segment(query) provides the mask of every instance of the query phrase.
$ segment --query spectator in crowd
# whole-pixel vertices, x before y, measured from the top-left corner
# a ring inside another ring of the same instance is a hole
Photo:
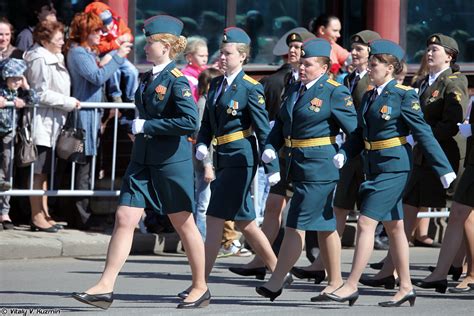
[[[337,44],[337,40],[341,37],[340,30],[341,32],[341,23],[338,17],[331,15],[323,14],[310,21],[309,30],[313,33],[318,37],[328,40],[331,44],[331,65],[330,72],[336,76],[350,54],[346,49]]]
[[[40,106],[37,110],[34,119],[34,129],[33,140],[38,150],[38,158],[34,165],[33,189],[40,190],[48,190],[48,177],[56,160],[52,152],[62,127],[65,123],[67,113],[76,108],[80,108],[80,102],[75,98],[70,96],[71,84],[70,77],[65,64],[62,50],[64,43],[64,26],[61,22],[44,20],[35,27],[33,37],[35,44],[26,53],[24,58],[28,65],[26,76],[32,87],[38,92]],[[53,232],[62,227],[53,220],[49,213],[47,196],[30,196],[31,214],[31,227],[36,230]]]
[[[197,160],[194,156],[195,152],[195,148],[193,154],[193,158],[195,182],[195,190],[196,214],[195,218],[197,226],[204,241],[206,236],[206,213],[210,198],[211,195],[210,184],[215,178],[215,174],[213,164],[213,150],[211,145],[209,149],[209,155],[202,161]],[[200,72],[198,79],[197,91],[199,98],[197,102],[199,118],[199,126],[202,119],[206,103],[210,83],[212,79],[222,74],[218,69],[210,68]],[[193,136],[194,144],[197,137],[197,131]],[[192,89],[191,81],[188,80]],[[189,40],[188,42],[187,48],[189,45]]]
[[[201,72],[207,68],[208,56],[208,50],[206,42],[204,38],[198,37],[189,37],[187,45],[183,53],[187,63],[187,65],[181,70],[188,80],[192,91],[195,102],[198,102],[199,98],[203,96],[202,93],[200,96],[198,89],[198,78]],[[204,86],[203,88],[206,94],[207,90]]]
[[[77,13],[71,24],[70,35],[67,45],[67,67],[71,76],[72,90],[72,96],[82,102],[99,102],[103,100],[102,89],[106,81],[111,78],[124,62],[126,56],[130,53],[131,43],[123,42],[117,50],[112,51],[104,56],[100,62],[103,67],[98,67],[98,47],[102,33],[103,25],[101,18],[90,11],[90,13]],[[86,190],[91,189],[91,170],[93,157],[97,155],[98,135],[102,111],[96,111],[92,109],[81,109],[79,113],[79,120],[78,127],[85,131],[85,137],[84,150],[86,158],[86,163],[77,165],[75,190]],[[75,204],[75,209],[72,213],[76,220],[72,222],[72,226],[87,230],[93,223],[89,219],[91,215],[90,198],[78,198]]]
[[[26,51],[34,44],[33,35],[34,28],[37,23],[44,21],[49,21],[53,22],[57,21],[56,12],[53,1],[51,0],[39,0],[33,2],[31,7],[28,7],[28,26],[19,33],[16,40],[16,45],[20,50]]]
[[[14,31],[12,24],[4,17],[0,17],[0,64],[4,64],[9,58],[21,59],[23,52],[11,44],[11,42]],[[10,150],[13,138],[10,132],[2,137],[0,144],[2,165],[1,170],[7,170],[7,173],[3,172],[3,176],[0,176],[0,190],[4,191],[10,189],[11,185],[6,177],[9,177],[9,166],[3,164],[3,162],[11,165],[11,152]],[[10,209],[10,196],[0,196],[0,228],[13,229],[13,224],[9,215]],[[0,107],[4,107],[6,100],[3,96],[0,96]],[[0,75],[0,84],[4,85],[5,83],[2,77]],[[11,109],[2,109],[9,113]],[[2,67],[0,65],[0,72]]]
[[[98,47],[99,56],[108,56],[101,59],[100,67],[108,62],[110,55],[105,55],[117,49],[124,43],[133,43],[133,36],[131,31],[127,26],[125,22],[121,17],[117,16],[113,10],[107,5],[101,2],[93,2],[84,9],[86,13],[91,12],[99,16],[102,21],[104,26]],[[134,102],[136,90],[138,86],[138,71],[134,65],[129,61],[126,58],[111,78],[107,80],[106,85],[107,96],[114,102]],[[125,91],[121,92],[121,83],[123,77]]]

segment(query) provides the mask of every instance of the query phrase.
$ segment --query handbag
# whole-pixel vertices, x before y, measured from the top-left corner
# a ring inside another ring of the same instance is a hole
[[[86,159],[84,148],[85,131],[78,127],[78,123],[79,119],[78,110],[74,110],[72,114],[71,112],[66,123],[63,127],[58,138],[56,146],[56,152],[58,157],[65,160],[79,164],[86,164],[87,160]],[[73,124],[71,126],[71,120],[73,120]]]
[[[20,123],[17,129],[16,138],[16,144],[15,162],[18,167],[27,167],[31,165],[38,157],[38,153],[37,148],[33,141],[31,134],[31,125],[29,119],[29,115],[25,113],[21,115]]]

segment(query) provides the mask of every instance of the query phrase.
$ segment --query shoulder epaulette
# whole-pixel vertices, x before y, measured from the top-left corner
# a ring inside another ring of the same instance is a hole
[[[455,79],[459,77],[456,75],[451,75],[447,77],[450,79]]]
[[[251,77],[247,75],[245,75],[244,74],[243,79],[255,85],[259,84],[258,83],[258,81],[257,81]]]
[[[400,84],[396,84],[395,87],[399,88],[406,91],[411,90],[414,88]]]
[[[332,85],[337,87],[341,85],[341,84],[336,81],[332,79],[328,79],[327,82]]]
[[[170,71],[176,78],[183,76],[183,73],[177,68],[175,68]]]

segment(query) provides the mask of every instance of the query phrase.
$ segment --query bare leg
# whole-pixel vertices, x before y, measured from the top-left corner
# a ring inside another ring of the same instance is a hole
[[[415,235],[414,239],[427,244],[431,244],[435,241],[434,240],[428,236],[429,225],[430,223],[430,218],[421,218],[416,222],[418,222],[416,228]],[[424,208],[420,208],[420,212],[425,212],[429,209],[422,207]]]
[[[364,215],[361,215],[358,220],[356,244],[352,265],[351,273],[346,282],[340,289],[333,292],[336,295],[343,297],[348,296],[358,290],[358,282],[369,260],[373,250],[375,229],[378,223],[379,222]]]
[[[341,209],[343,208],[333,207],[336,218],[337,231],[339,238],[342,238],[345,228],[347,217],[350,211],[351,210]],[[320,254],[309,266],[303,268],[304,270],[311,271],[318,271],[325,270],[325,265],[322,259]]]
[[[112,292],[118,275],[124,264],[130,252],[133,239],[134,231],[143,213],[143,208],[139,208],[126,206],[119,206],[115,218],[115,226],[109,243],[106,260],[105,267],[100,279],[97,284],[87,290],[86,293],[91,294],[98,294]]]
[[[320,258],[324,261],[324,265],[328,273],[328,286],[321,291],[323,293],[330,293],[334,291],[340,287],[343,283],[341,272],[341,241],[337,231],[327,232],[320,231],[318,234],[318,239],[321,252],[318,258]]]
[[[272,193],[269,193],[266,203],[264,218],[261,229],[269,241],[272,246],[273,243],[278,235],[280,229],[283,209],[286,207],[287,202],[287,198],[283,196]],[[256,254],[253,259],[243,267],[248,268],[252,268],[263,267],[264,263],[261,258]]]
[[[224,220],[213,216],[207,215],[206,220],[206,229],[205,252],[205,271],[206,281],[207,281],[211,272],[218,254],[220,247],[224,224]]]
[[[462,288],[466,288],[470,283],[474,283],[474,261],[473,257],[474,251],[474,212],[471,211],[464,225],[465,245],[466,254],[467,262],[468,269],[467,270],[466,276],[462,281],[457,287]]]
[[[413,206],[407,204],[403,204],[404,218],[403,223],[404,221],[404,228],[405,234],[407,239],[410,240],[414,230],[415,230],[417,221],[417,216],[419,209]],[[377,279],[383,278],[396,273],[392,257],[393,250],[392,249],[392,243],[390,243],[390,248],[387,255],[384,260],[384,265],[382,269],[376,274],[374,278]]]
[[[236,225],[243,234],[250,245],[255,252],[262,260],[265,264],[266,267],[272,271],[274,271],[276,265],[277,259],[269,241],[265,235],[257,226],[255,220],[250,221],[236,221]]]
[[[201,236],[194,221],[192,213],[184,211],[167,215],[179,235],[184,247],[191,268],[192,276],[192,283],[191,290],[188,297],[183,302],[192,302],[197,300],[206,292],[207,288],[205,277],[205,264],[204,245]]]
[[[268,289],[275,292],[282,288],[283,283],[286,275],[294,265],[300,256],[303,248],[304,241],[305,235],[305,231],[298,230],[293,228],[286,227],[285,231],[285,235],[282,244],[275,270],[273,272],[271,278],[263,285]]]
[[[44,211],[43,213],[43,196],[30,196],[31,214],[31,222],[35,225],[41,228],[49,228],[53,226],[47,221]],[[33,189],[43,189],[43,186],[46,182],[47,178],[47,174],[34,174],[33,181]]]
[[[460,244],[463,238],[463,228],[467,219],[472,213],[472,207],[455,202],[453,202],[445,235],[440,251],[436,268],[429,276],[423,280],[428,282],[433,281],[443,280],[447,278],[447,275],[453,259],[457,252]]]
[[[400,285],[399,290],[392,299],[393,301],[397,301],[401,299],[412,290],[412,286],[409,268],[409,247],[406,235],[404,229],[404,225],[403,220],[397,220],[393,221],[383,222],[389,238],[392,251],[391,257],[399,277]]]

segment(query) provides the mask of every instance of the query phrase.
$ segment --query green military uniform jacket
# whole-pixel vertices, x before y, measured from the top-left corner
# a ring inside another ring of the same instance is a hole
[[[363,95],[369,90],[373,89],[373,87],[370,83],[370,80],[367,72],[365,74],[358,82],[355,88],[356,89],[353,89],[351,93],[356,110],[358,112],[361,107]],[[353,72],[344,78],[344,84],[348,89],[352,88],[350,86],[356,75],[356,71],[353,71]]]
[[[192,158],[192,145],[187,139],[187,135],[194,133],[198,125],[198,118],[197,107],[193,99],[187,79],[176,67],[174,60],[164,68],[154,80],[151,71],[146,73],[137,90],[135,97],[135,102],[140,118],[147,120],[144,124],[144,132],[136,135],[132,151],[132,161],[142,164],[151,165],[165,164],[187,160]]]

